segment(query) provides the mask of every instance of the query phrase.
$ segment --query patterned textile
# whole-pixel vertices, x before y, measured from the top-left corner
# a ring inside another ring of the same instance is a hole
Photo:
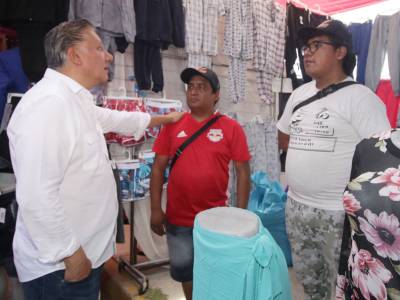
[[[236,103],[240,102],[244,100],[246,95],[246,68],[247,64],[246,61],[239,58],[230,57],[230,61],[228,70],[229,84],[229,89],[230,97],[232,102]]]
[[[260,73],[257,80],[259,93],[260,97],[265,103],[269,104],[273,103],[272,80],[275,77],[279,77],[283,76],[285,36],[285,22],[286,16],[285,7],[275,3],[275,0],[253,0],[253,6],[254,24],[255,28],[253,32],[254,41],[253,54],[253,65]]]
[[[259,171],[266,172],[271,180],[280,181],[280,161],[279,156],[277,135],[276,122],[272,120],[259,120],[255,119],[243,126],[246,135],[249,148],[252,158],[250,166],[252,173]]]
[[[211,69],[212,59],[212,57],[208,55],[202,54],[200,54],[188,53],[188,67],[198,68],[199,67],[206,67],[210,69]]]
[[[286,224],[289,238],[292,249],[293,265],[298,281],[303,285],[305,296],[304,300],[332,300],[335,292],[335,284],[340,252],[340,248],[344,217],[344,211],[335,211],[323,210],[304,205],[288,197],[286,209]]]
[[[272,181],[280,181],[280,168],[281,168],[279,156],[276,122],[272,120],[263,120],[257,117],[252,120],[244,125],[243,125],[251,157],[250,164],[250,170],[252,174],[258,171],[267,173],[269,177]],[[230,205],[235,205],[236,201],[236,192],[235,187],[236,177],[232,169],[230,171],[229,191],[230,195]]]
[[[146,112],[146,108],[142,98],[117,97],[108,97],[104,99],[103,107],[108,108],[113,110],[134,112],[135,111]],[[118,143],[124,146],[131,146],[143,143],[146,139],[146,135],[137,140],[132,136],[122,134],[113,132],[109,132],[104,135],[107,143]]]
[[[215,56],[218,52],[218,17],[225,14],[225,9],[223,0],[183,0],[183,5],[185,13],[186,35],[186,51],[189,55],[189,59],[191,54]],[[190,61],[190,66],[198,66],[199,61],[195,60],[197,56]]]
[[[243,0],[239,1],[235,0],[227,0],[226,5],[225,27],[224,46],[224,54],[237,58],[248,59],[253,59],[253,39],[252,34],[254,30],[253,23],[253,19],[252,0]]]
[[[274,75],[268,72],[260,70],[256,73],[256,80],[260,99],[265,103],[269,104],[273,103],[274,97],[273,92],[271,86],[273,78],[274,78],[281,75],[277,75],[279,74]]]
[[[399,299],[400,291],[400,204],[399,179],[400,149],[394,144],[398,138],[399,130],[393,130],[377,135],[372,138],[363,140],[357,146],[354,154],[350,181],[342,199],[346,214],[339,268],[339,274],[337,278],[336,299],[376,299],[380,300],[387,299]]]
[[[246,60],[252,59],[253,55],[253,23],[252,0],[246,0],[238,1],[236,0],[227,0],[226,5],[227,12],[225,20],[224,52],[230,59],[229,72],[229,82],[230,86],[229,90],[231,100],[235,103],[243,101],[245,97],[246,67]]]
[[[178,111],[182,111],[182,102],[178,100],[153,99],[148,99],[144,98],[145,108],[146,106],[146,111],[151,115],[164,115],[169,113]],[[146,131],[146,136],[151,138],[155,138],[158,136],[161,126],[153,126],[155,127],[147,128]]]

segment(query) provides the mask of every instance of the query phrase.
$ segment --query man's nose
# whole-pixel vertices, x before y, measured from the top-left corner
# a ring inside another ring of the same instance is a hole
[[[110,63],[113,61],[113,55],[111,53],[107,52],[106,53],[106,61]]]

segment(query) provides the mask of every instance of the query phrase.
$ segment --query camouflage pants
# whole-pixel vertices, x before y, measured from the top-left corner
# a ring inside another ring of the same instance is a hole
[[[340,251],[344,219],[344,211],[332,211],[317,209],[300,203],[288,198],[286,209],[286,224],[291,245],[293,260],[293,266],[298,280],[303,286],[305,294],[305,300],[327,300],[334,299],[336,280]]]

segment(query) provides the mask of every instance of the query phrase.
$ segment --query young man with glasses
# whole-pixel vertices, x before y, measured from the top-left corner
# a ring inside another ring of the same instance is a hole
[[[300,29],[299,36],[303,41],[304,64],[306,73],[313,78],[313,81],[303,85],[293,92],[278,123],[280,148],[288,151],[286,161],[286,174],[289,187],[286,220],[293,253],[294,267],[297,277],[304,287],[305,299],[330,300],[335,296],[335,287],[344,218],[343,206],[341,200],[342,194],[350,176],[351,162],[355,147],[362,139],[390,128],[385,112],[384,106],[374,93],[361,84],[354,84],[340,88],[328,94],[297,109],[296,106],[331,85],[353,80],[351,76],[355,65],[355,57],[352,51],[352,40],[351,35],[344,24],[335,20],[327,20],[315,28],[308,27]]]

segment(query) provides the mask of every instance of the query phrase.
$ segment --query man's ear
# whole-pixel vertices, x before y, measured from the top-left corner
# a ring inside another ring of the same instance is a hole
[[[344,59],[344,58],[347,54],[347,48],[344,46],[342,46],[336,49],[336,56],[338,60],[340,60]]]
[[[220,94],[220,90],[218,90],[214,93],[215,97],[215,100],[214,105],[217,104],[218,100],[219,102]]]
[[[78,47],[72,46],[67,50],[67,60],[73,64],[76,65],[81,65],[82,63],[81,55],[80,54],[79,49],[76,48]]]

